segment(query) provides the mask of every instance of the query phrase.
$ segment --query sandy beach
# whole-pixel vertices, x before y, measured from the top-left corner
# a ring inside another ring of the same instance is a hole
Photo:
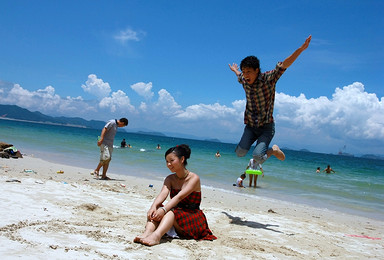
[[[29,156],[17,159],[0,159],[0,188],[2,197],[0,203],[0,259],[158,259],[324,259],[346,258],[355,259],[384,259],[384,222],[366,218],[259,197],[257,200],[221,190],[204,188],[201,208],[206,214],[211,231],[219,238],[214,241],[200,241],[163,238],[160,245],[149,247],[134,243],[132,239],[143,231],[146,219],[146,213],[155,197],[161,189],[162,182],[109,173],[114,180],[108,181],[97,180],[89,173],[93,170],[52,163]]]

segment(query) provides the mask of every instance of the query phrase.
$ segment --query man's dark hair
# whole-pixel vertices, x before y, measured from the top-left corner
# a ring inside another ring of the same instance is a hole
[[[122,118],[118,120],[123,123],[124,123],[125,126],[129,125],[128,124],[128,119],[126,118]]]
[[[242,60],[240,64],[240,69],[243,70],[243,68],[247,68],[260,69],[260,63],[258,58],[254,56],[248,56]]]

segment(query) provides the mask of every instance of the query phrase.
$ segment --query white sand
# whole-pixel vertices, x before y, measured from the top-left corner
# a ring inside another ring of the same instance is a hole
[[[384,222],[275,200],[260,198],[256,200],[219,190],[203,189],[203,201],[201,207],[206,215],[211,231],[219,238],[214,241],[203,241],[172,239],[162,239],[161,244],[153,247],[149,247],[131,242],[133,238],[142,232],[146,221],[146,212],[161,188],[161,182],[120,175],[108,174],[117,180],[110,181],[95,180],[90,174],[92,169],[86,169],[56,164],[30,157],[19,159],[0,159],[0,189],[1,193],[0,208],[0,259],[177,259],[331,259],[340,258],[363,259],[384,259]],[[58,170],[63,170],[64,174],[57,174]],[[31,169],[36,173],[24,172]],[[276,213],[268,212],[270,208]]]

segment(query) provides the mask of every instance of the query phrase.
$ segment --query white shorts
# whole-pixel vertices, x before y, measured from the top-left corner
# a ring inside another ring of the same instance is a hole
[[[101,144],[100,147],[100,162],[102,163],[106,163],[110,161],[111,161],[112,154],[113,150],[113,147],[110,147],[104,144]]]

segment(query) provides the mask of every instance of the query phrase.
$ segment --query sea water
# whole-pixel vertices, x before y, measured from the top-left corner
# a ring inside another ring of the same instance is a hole
[[[299,203],[377,219],[384,220],[384,160],[379,160],[309,152],[284,149],[286,160],[281,162],[273,156],[262,165],[266,176],[259,176],[257,189],[248,187],[244,189],[232,186],[244,171],[251,157],[251,150],[246,157],[238,158],[234,152],[236,144],[214,142],[132,133],[120,131],[116,135],[112,161],[110,165],[109,172],[146,178],[151,185],[151,179],[162,180],[170,173],[165,163],[164,154],[168,148],[184,143],[189,145],[192,151],[191,157],[188,161],[188,169],[199,175],[203,186],[230,192],[240,193],[250,197],[254,197],[256,203],[259,196]],[[11,143],[23,153],[54,162],[87,168],[91,171],[98,165],[99,151],[97,140],[101,130],[26,122],[0,119],[0,141]],[[337,172],[333,174],[316,173],[316,168],[325,169],[328,164]],[[119,148],[122,138],[133,148]],[[220,159],[214,156],[217,150],[221,155]],[[248,176],[243,182],[248,186]],[[156,149],[159,143],[162,149]]]

